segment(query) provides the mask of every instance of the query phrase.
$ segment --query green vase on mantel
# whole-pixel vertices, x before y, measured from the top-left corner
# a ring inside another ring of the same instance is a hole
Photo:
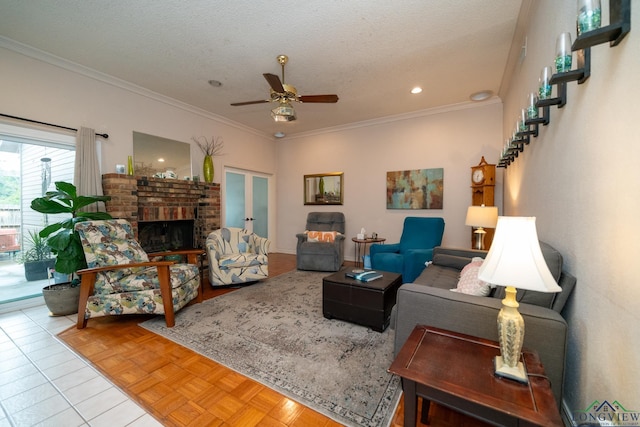
[[[203,169],[204,181],[207,183],[211,183],[213,182],[214,174],[214,166],[212,156],[209,155],[205,155],[203,165]]]

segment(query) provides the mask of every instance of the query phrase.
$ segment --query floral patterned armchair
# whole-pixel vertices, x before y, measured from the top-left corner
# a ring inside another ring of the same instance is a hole
[[[199,255],[204,253],[199,249],[151,254],[146,253],[135,239],[130,225],[126,220],[116,219],[112,220],[88,221],[76,223],[75,229],[79,234],[88,268],[77,272],[81,277],[81,285],[77,326],[78,330],[84,328],[89,318],[110,315],[135,314],[164,314],[167,327],[174,326],[174,313],[192,300],[202,301],[202,294],[200,290],[200,272],[197,264]],[[171,254],[187,255],[188,263],[175,263],[171,261],[149,261],[154,258]]]
[[[212,286],[239,284],[261,280],[268,277],[268,253],[270,242],[267,238],[261,237],[244,229],[230,227],[213,231],[206,239],[206,245],[209,261],[209,272],[210,282]]]

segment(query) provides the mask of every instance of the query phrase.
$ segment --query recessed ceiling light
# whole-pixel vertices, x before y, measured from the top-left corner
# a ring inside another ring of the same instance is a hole
[[[415,88],[411,89],[411,93],[414,94],[418,94],[422,92],[422,88],[420,87],[413,87]]]
[[[158,162],[163,162],[166,160],[163,158],[158,158]]]
[[[491,90],[484,90],[472,94],[471,96],[470,94],[470,99],[473,101],[483,101],[489,98],[494,94]]]
[[[222,86],[222,83],[220,81],[214,80],[209,80],[208,83],[213,87],[218,87]]]
[[[277,138],[283,138],[285,135],[285,133],[279,131],[279,132],[274,133],[274,136]]]

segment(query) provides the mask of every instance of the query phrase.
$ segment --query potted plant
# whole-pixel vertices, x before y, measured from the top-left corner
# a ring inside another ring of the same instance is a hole
[[[19,256],[18,261],[24,264],[25,276],[27,281],[43,280],[48,278],[49,270],[53,268],[55,261],[45,238],[41,237],[37,232],[29,231],[29,236],[25,238],[28,249],[24,250]]]
[[[105,212],[87,212],[80,210],[92,204],[110,200],[110,196],[78,196],[76,187],[70,183],[60,181],[55,183],[56,191],[47,192],[45,196],[34,199],[31,203],[31,209],[44,214],[70,214],[70,217],[49,225],[39,232],[39,236],[45,239],[52,253],[56,255],[55,269],[56,273],[73,274],[79,270],[87,267],[79,235],[74,229],[76,223],[88,220],[112,219],[111,215]],[[44,288],[43,293],[46,303],[52,314],[57,315],[71,314],[76,312],[78,307],[79,286],[79,280],[75,277],[71,282],[51,285]]]

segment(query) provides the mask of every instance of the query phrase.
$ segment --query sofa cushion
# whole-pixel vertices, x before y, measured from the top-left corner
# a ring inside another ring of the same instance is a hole
[[[488,296],[491,291],[491,285],[483,281],[478,278],[478,272],[483,263],[483,259],[478,257],[473,259],[473,261],[465,266],[460,273],[460,278],[455,289],[451,289],[451,291],[463,293],[478,296]]]
[[[516,298],[519,302],[531,304],[549,308],[554,308],[554,302],[558,293],[547,293],[528,290],[517,290]],[[562,272],[563,259],[561,254],[553,247],[541,241],[540,242],[540,247],[546,263],[555,281],[561,285],[560,277]],[[505,296],[505,288],[499,285],[494,292],[493,297],[503,299]]]
[[[454,268],[458,270],[462,270],[465,266],[469,264],[470,260],[468,257],[449,254],[438,253],[438,251],[434,251],[433,264],[440,266],[451,268]]]
[[[444,289],[450,289],[456,285],[460,275],[460,270],[455,268],[439,266],[434,263],[425,268],[421,274],[415,279],[413,283],[439,288]]]

